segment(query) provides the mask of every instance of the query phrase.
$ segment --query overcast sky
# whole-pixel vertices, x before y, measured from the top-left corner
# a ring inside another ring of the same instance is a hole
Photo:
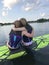
[[[0,0],[0,22],[12,22],[18,19],[22,18],[26,18],[26,19],[31,21],[36,20],[40,18],[49,18],[49,0]]]

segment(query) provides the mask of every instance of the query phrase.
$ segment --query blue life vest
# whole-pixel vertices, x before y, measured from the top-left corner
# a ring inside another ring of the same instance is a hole
[[[12,47],[16,48],[19,43],[21,43],[21,32],[20,31],[16,32],[12,30],[11,31],[9,35],[9,45]]]

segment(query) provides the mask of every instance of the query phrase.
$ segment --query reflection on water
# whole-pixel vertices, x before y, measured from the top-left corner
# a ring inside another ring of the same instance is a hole
[[[29,25],[33,26],[35,33],[34,37],[35,36],[39,36],[44,34],[48,34],[49,32],[49,22],[44,22],[46,23],[32,23]],[[13,26],[14,25],[10,25],[6,26],[0,26],[0,45],[1,45],[7,41],[9,37],[9,33],[11,29]]]

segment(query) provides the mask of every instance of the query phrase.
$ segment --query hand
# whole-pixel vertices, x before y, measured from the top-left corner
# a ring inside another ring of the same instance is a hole
[[[33,37],[34,33],[32,30],[32,33],[28,33],[27,31],[22,31],[22,35],[24,35],[28,37]]]
[[[27,33],[27,31],[22,31],[22,35],[26,35]]]

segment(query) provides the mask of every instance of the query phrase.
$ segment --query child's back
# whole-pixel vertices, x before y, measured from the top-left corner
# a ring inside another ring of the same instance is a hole
[[[13,48],[17,48],[17,47],[21,41],[21,31],[18,31],[16,32],[12,30],[11,31],[9,35],[9,45]]]
[[[21,41],[22,36],[21,35],[21,31],[15,31],[11,30],[9,36],[9,40],[8,47],[12,49],[18,48],[17,47]],[[21,27],[21,25],[19,21],[18,20],[14,22],[14,27],[17,28]]]

